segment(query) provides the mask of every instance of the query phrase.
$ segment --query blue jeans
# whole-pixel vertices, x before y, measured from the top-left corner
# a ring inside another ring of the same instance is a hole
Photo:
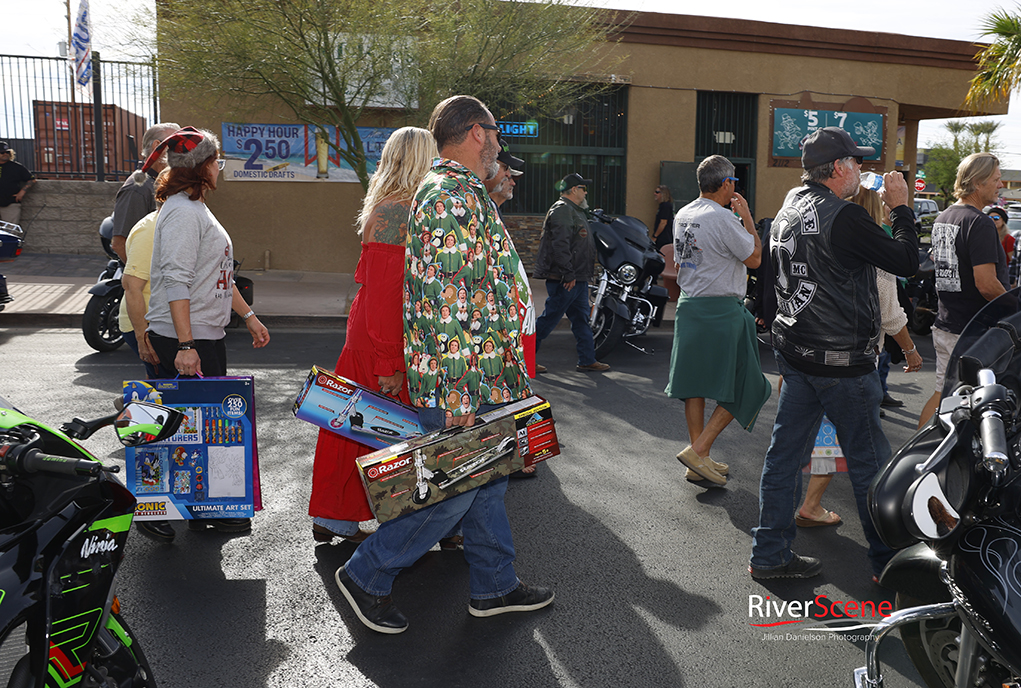
[[[471,599],[484,599],[502,597],[515,589],[519,583],[513,565],[515,554],[510,526],[504,503],[508,480],[504,477],[422,509],[381,524],[375,533],[359,545],[344,568],[358,587],[377,597],[391,594],[393,580],[401,570],[413,564],[461,521],[464,540],[464,556],[469,565],[469,586]],[[441,409],[421,409],[419,413],[423,431],[428,432],[443,427],[445,412]],[[494,406],[482,406],[480,412],[491,410]]]
[[[888,393],[888,387],[887,380],[891,364],[891,357],[887,349],[884,349],[880,354],[878,359],[877,368],[884,396]]]
[[[590,308],[587,282],[577,281],[572,290],[567,290],[559,281],[547,280],[546,285],[548,295],[543,314],[536,319],[536,348],[537,352],[541,343],[553,330],[566,313],[571,323],[571,327],[577,343],[578,365],[590,365],[596,362],[593,335],[589,322]]]
[[[841,378],[811,376],[796,370],[776,351],[776,358],[783,383],[770,446],[767,452],[760,483],[760,505],[759,526],[753,529],[751,565],[761,569],[781,568],[789,563],[793,555],[791,547],[796,535],[795,515],[801,498],[802,469],[809,461],[823,413],[827,414],[834,426],[846,461],[858,512],[869,547],[869,555],[874,573],[879,574],[894,553],[878,536],[867,507],[868,487],[879,468],[891,457],[891,447],[880,426],[879,405],[883,395],[877,371],[859,377]]]

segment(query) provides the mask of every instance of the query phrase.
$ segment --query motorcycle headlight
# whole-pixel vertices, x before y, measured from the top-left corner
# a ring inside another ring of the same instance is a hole
[[[617,277],[623,284],[632,284],[637,278],[640,270],[634,265],[626,263],[620,267],[617,272]]]

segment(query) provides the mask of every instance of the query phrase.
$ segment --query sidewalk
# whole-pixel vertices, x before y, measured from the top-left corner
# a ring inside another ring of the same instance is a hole
[[[0,326],[80,328],[82,314],[91,296],[88,292],[106,266],[106,257],[96,255],[25,253],[11,263],[0,263],[0,273],[7,277],[9,293],[16,299],[0,313]],[[266,327],[342,327],[358,287],[353,274],[271,270],[247,270],[242,266],[238,273],[254,281],[254,309]],[[533,298],[540,313],[546,297],[545,282],[541,280],[530,280]],[[669,303],[664,314],[664,321],[673,321],[675,304]],[[558,327],[569,328],[569,322],[564,318]]]

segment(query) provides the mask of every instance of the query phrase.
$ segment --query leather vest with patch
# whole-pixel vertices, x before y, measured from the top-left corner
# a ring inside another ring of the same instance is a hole
[[[845,269],[837,259],[831,243],[831,232],[834,218],[848,202],[837,198],[826,186],[811,183],[790,192],[770,229],[770,254],[776,273],[777,314],[772,325],[773,344],[790,360],[801,360],[829,366],[854,366],[874,362],[874,350],[879,338],[880,312],[874,266],[866,264],[854,270]]]

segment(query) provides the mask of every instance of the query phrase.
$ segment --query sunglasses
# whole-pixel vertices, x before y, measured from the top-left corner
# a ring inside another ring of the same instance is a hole
[[[217,162],[218,170],[222,171],[225,167],[226,159],[224,158],[217,158]]]
[[[724,184],[727,181],[732,181],[736,184],[739,180],[735,177],[729,176],[723,180]]]
[[[864,163],[864,158],[860,156],[853,156],[853,158],[860,167]]]
[[[487,123],[478,122],[473,124],[466,127],[464,131],[468,131],[477,125],[484,129],[500,132],[499,127],[495,125],[491,125]]]

